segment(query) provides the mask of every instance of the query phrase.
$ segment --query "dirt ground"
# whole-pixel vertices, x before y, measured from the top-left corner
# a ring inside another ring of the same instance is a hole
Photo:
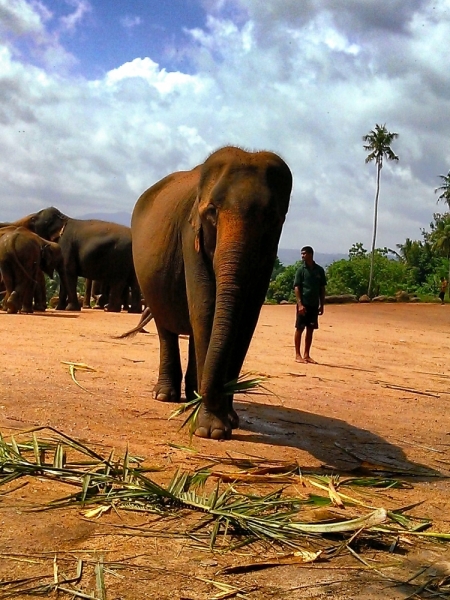
[[[154,402],[151,392],[157,377],[159,346],[154,324],[130,341],[112,338],[136,325],[138,316],[85,310],[79,314],[52,311],[31,315],[0,315],[1,345],[0,431],[5,438],[35,427],[50,426],[108,455],[111,449],[147,458],[145,462],[162,468],[158,480],[168,482],[177,467],[193,470],[208,462],[207,457],[250,457],[296,463],[306,472],[345,474],[368,463],[411,483],[410,488],[372,491],[372,504],[390,509],[422,502],[410,513],[433,520],[432,530],[450,533],[450,421],[450,304],[374,304],[370,305],[327,305],[314,339],[312,354],[318,364],[299,364],[294,361],[293,336],[294,310],[293,306],[264,306],[243,370],[266,376],[271,393],[245,398],[236,402],[242,425],[227,442],[192,439],[193,453],[170,445],[190,446],[188,432],[179,430],[182,417],[167,421],[175,405]],[[397,586],[347,553],[339,560],[307,565],[285,565],[259,571],[226,575],[218,573],[224,567],[255,560],[254,548],[225,553],[203,550],[185,539],[124,535],[118,525],[139,526],[149,521],[148,515],[114,510],[89,520],[80,507],[33,513],[28,508],[74,492],[66,486],[40,477],[0,486],[0,598],[7,597],[8,581],[47,575],[53,580],[55,555],[60,574],[74,575],[79,557],[84,561],[83,575],[76,588],[95,598],[95,564],[104,559],[107,600],[153,598],[185,600],[238,597],[252,600],[266,598],[408,598],[417,588],[414,583]],[[450,550],[446,544],[418,539],[416,543],[400,540],[398,549],[378,561],[396,564],[387,572],[405,581],[423,566],[432,565],[437,577],[450,575]],[[97,371],[75,373],[87,392],[75,384],[64,361],[87,363]],[[210,581],[229,583],[228,595]],[[258,559],[270,555],[260,547]],[[187,340],[181,340],[185,361]],[[51,432],[42,430],[37,436],[50,436]]]

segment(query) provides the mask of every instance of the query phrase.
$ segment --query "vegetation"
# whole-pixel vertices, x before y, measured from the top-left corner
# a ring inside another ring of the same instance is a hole
[[[388,131],[385,125],[380,126],[376,123],[375,129],[370,131],[367,135],[363,136],[363,140],[366,144],[364,148],[369,154],[364,161],[367,163],[375,160],[377,169],[375,202],[374,207],[374,216],[373,233],[370,260],[370,270],[367,295],[371,297],[375,259],[376,255],[375,249],[376,241],[378,213],[378,207],[380,184],[380,176],[384,158],[399,161],[398,156],[394,153],[390,147],[394,139],[398,137],[398,133],[393,133]]]
[[[436,300],[439,290],[439,280],[443,276],[450,280],[450,212],[445,214],[435,213],[429,230],[422,230],[422,240],[412,240],[407,238],[403,244],[397,244],[396,250],[385,248],[369,252],[364,248],[362,243],[356,243],[350,248],[348,259],[336,261],[327,267],[327,295],[342,294],[353,294],[358,298],[367,292],[372,262],[373,264],[372,296],[380,295],[393,296],[400,290],[416,295],[423,300]],[[277,269],[277,274],[270,283],[267,295],[268,302],[279,303],[283,301],[294,302],[293,284],[296,270],[300,266],[300,262],[282,269]]]
[[[438,202],[441,201],[446,202],[450,211],[450,169],[447,175],[440,175],[441,180],[443,185],[435,189],[435,194],[439,191],[442,192],[438,198]]]

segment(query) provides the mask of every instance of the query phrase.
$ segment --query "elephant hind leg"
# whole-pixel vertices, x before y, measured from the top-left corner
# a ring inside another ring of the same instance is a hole
[[[158,380],[153,389],[153,398],[163,402],[179,402],[181,397],[181,389],[182,373],[179,349],[178,340],[178,335],[158,327],[158,331],[160,343],[160,363]]]
[[[8,314],[14,314],[18,313],[21,307],[21,301],[19,296],[17,292],[14,290],[8,297],[6,300],[6,309]]]

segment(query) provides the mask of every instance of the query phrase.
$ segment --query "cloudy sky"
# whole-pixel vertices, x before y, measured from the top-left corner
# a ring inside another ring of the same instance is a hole
[[[370,247],[375,186],[375,164],[365,164],[362,136],[379,123],[400,135],[392,147],[401,160],[382,167],[378,245],[394,248],[408,237],[419,240],[421,227],[427,227],[437,207],[435,189],[450,168],[450,0],[126,0],[0,0],[0,221],[12,220],[52,204],[72,217],[123,212],[130,214],[140,193],[171,171],[193,168],[218,147],[229,144],[251,149],[269,149],[281,155],[292,168],[295,186],[280,246],[289,249],[311,243],[319,252],[346,252],[355,241]]]

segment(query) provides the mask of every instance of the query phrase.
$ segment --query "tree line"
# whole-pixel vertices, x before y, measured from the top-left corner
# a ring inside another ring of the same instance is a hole
[[[358,298],[367,293],[371,269],[373,263],[372,282],[372,297],[381,295],[394,296],[397,291],[404,291],[416,295],[423,301],[435,300],[439,290],[441,276],[450,281],[450,212],[442,214],[435,213],[428,230],[422,229],[422,239],[416,240],[406,239],[404,243],[396,245],[396,249],[378,248],[373,253],[365,249],[362,243],[356,243],[349,249],[348,258],[335,261],[326,268],[327,280],[327,295],[353,294]],[[293,284],[295,273],[302,261],[286,267],[277,259],[267,294],[267,301],[275,303],[285,301],[294,302]]]
[[[434,299],[439,292],[441,276],[450,281],[450,212],[435,214],[428,230],[422,229],[422,240],[411,240],[407,238],[403,244],[397,244],[397,249],[376,248],[376,241],[381,170],[385,159],[398,162],[399,158],[393,151],[391,145],[400,134],[388,131],[385,125],[376,124],[374,129],[362,138],[364,143],[363,148],[367,152],[366,163],[374,161],[376,166],[376,185],[372,242],[370,252],[359,242],[350,247],[348,259],[336,261],[327,267],[327,295],[353,294],[358,298],[365,294],[372,298],[379,295],[394,296],[397,291],[404,291],[414,294],[423,300]],[[270,302],[295,301],[293,286],[295,273],[302,262],[284,268],[277,257],[266,299]],[[450,169],[447,175],[439,175],[442,185],[435,189],[435,193],[441,192],[437,200],[445,203],[450,211]]]

